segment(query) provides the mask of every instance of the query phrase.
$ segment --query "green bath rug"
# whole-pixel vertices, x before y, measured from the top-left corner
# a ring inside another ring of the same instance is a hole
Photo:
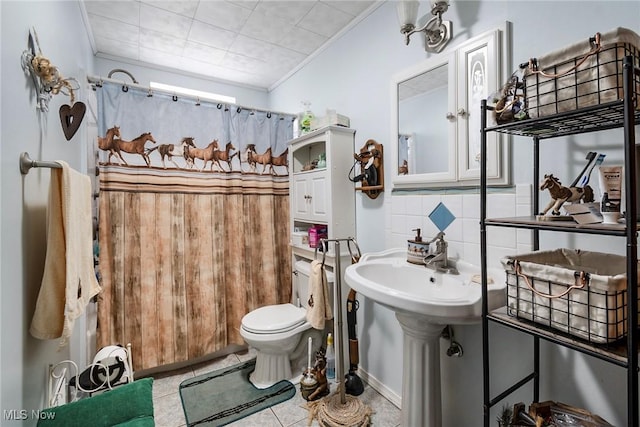
[[[222,426],[292,398],[296,393],[296,389],[290,381],[283,380],[266,389],[258,389],[249,382],[249,375],[255,368],[255,359],[218,370],[183,381],[180,385],[179,390],[188,427],[205,427]]]

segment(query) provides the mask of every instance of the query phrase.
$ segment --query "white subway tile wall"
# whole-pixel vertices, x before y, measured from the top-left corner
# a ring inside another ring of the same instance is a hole
[[[451,258],[464,260],[477,265],[480,263],[480,198],[477,192],[462,192],[455,194],[430,194],[412,195],[400,194],[385,198],[385,248],[406,247],[407,241],[415,236],[413,229],[420,228],[425,240],[433,238],[439,231],[429,218],[429,214],[436,208],[439,203],[443,203],[456,218],[445,231],[445,238],[449,244],[448,253]],[[501,268],[500,260],[505,256],[532,251],[532,232],[528,230],[521,230],[499,227],[487,227],[487,263],[489,267]],[[487,197],[487,217],[507,217],[531,215],[531,199],[532,189],[530,184],[520,184],[503,192],[489,193]]]

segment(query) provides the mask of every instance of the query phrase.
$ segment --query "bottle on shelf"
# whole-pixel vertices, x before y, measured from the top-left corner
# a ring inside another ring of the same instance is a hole
[[[311,122],[315,117],[313,113],[310,108],[310,102],[306,101],[303,101],[304,109],[300,122],[300,126],[301,134],[303,135],[307,133],[311,132]]]
[[[327,361],[326,378],[329,379],[335,379],[335,352],[332,333],[328,333],[327,338],[326,361]]]

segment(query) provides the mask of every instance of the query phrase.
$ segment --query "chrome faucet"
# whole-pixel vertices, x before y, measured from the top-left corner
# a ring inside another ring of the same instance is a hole
[[[435,242],[435,253],[430,253],[424,257],[423,261],[426,267],[442,272],[450,274],[459,274],[456,268],[452,266],[449,266],[448,255],[447,253],[448,249],[448,244],[444,239],[445,232],[440,231],[431,241],[427,242],[429,245]]]

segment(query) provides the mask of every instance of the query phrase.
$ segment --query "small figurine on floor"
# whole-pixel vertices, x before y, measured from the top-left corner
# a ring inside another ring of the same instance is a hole
[[[316,388],[305,397],[304,392],[303,396],[306,400],[311,401],[316,400],[329,394],[330,390],[329,384],[326,377],[326,360],[324,352],[321,348],[315,355],[315,362],[311,372],[316,381]]]
[[[552,199],[541,213],[541,215],[545,215],[552,208],[552,215],[556,216],[560,215],[560,209],[565,202],[578,202],[582,201],[588,203],[593,202],[594,198],[593,191],[591,187],[587,185],[583,188],[577,187],[568,187],[562,186],[560,181],[551,174],[545,174],[544,179],[539,187],[541,191],[548,189],[552,198]]]

